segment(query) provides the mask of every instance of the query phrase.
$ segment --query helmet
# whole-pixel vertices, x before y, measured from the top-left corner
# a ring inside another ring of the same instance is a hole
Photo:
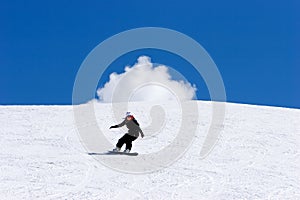
[[[134,119],[133,113],[132,113],[128,111],[127,113],[126,111],[126,115],[124,119],[128,117],[131,117],[129,118]]]
[[[133,115],[132,113],[128,111],[127,113],[126,111],[126,117],[130,116],[134,116]]]

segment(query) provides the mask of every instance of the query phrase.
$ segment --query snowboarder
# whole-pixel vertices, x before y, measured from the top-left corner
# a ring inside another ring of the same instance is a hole
[[[130,112],[126,112],[126,116],[123,122],[117,125],[111,126],[110,129],[113,128],[118,128],[123,126],[126,125],[129,130],[128,131],[128,132],[119,139],[115,149],[112,150],[115,152],[119,152],[121,149],[124,143],[126,144],[126,148],[124,151],[125,153],[129,153],[131,149],[132,145],[132,141],[136,140],[138,137],[140,132],[142,139],[144,136],[143,132],[139,126],[139,124],[132,114]]]

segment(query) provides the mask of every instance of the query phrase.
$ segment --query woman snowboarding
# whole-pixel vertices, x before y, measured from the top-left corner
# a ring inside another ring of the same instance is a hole
[[[139,124],[132,114],[129,111],[128,113],[127,111],[126,116],[123,122],[117,125],[111,126],[110,129],[113,128],[118,128],[123,126],[126,125],[128,129],[128,132],[119,139],[115,149],[113,149],[113,151],[118,152],[120,151],[124,143],[125,145],[126,143],[126,148],[124,151],[125,153],[129,153],[132,147],[132,141],[136,140],[138,137],[140,132],[142,139],[144,136],[144,135],[140,127],[139,128]]]

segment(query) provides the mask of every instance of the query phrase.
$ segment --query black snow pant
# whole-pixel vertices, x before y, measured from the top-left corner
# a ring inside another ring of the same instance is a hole
[[[127,149],[131,150],[132,146],[132,141],[136,140],[138,138],[133,136],[132,136],[126,133],[125,135],[124,135],[119,139],[117,145],[116,143],[116,147],[121,148],[125,142],[126,145],[126,149]]]

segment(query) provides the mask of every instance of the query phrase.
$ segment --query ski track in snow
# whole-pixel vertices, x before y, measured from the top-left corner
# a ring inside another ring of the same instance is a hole
[[[199,153],[211,121],[211,102],[198,102],[199,114],[198,129],[192,144],[183,156],[169,167],[151,173],[139,174],[126,174],[105,167],[86,151],[80,142],[74,122],[72,106],[0,106],[0,199],[149,199],[273,199],[300,199],[300,156],[299,152],[300,144],[300,110],[292,109],[227,103],[226,115],[222,131],[217,144],[211,153],[204,159],[199,158]],[[176,115],[172,105],[164,104],[165,108],[171,112],[167,116],[165,128],[154,134],[144,138],[136,140],[133,144],[133,150],[143,154],[151,153],[160,150],[174,139],[176,131],[180,125],[180,116]],[[125,129],[117,130],[108,130],[109,126],[119,122],[113,120],[111,113],[111,107],[104,104],[95,104],[98,125],[112,144],[112,148]],[[151,106],[146,103],[131,103],[132,110],[136,115],[142,127],[148,123],[150,116],[144,113]],[[196,116],[190,116],[192,120]]]

